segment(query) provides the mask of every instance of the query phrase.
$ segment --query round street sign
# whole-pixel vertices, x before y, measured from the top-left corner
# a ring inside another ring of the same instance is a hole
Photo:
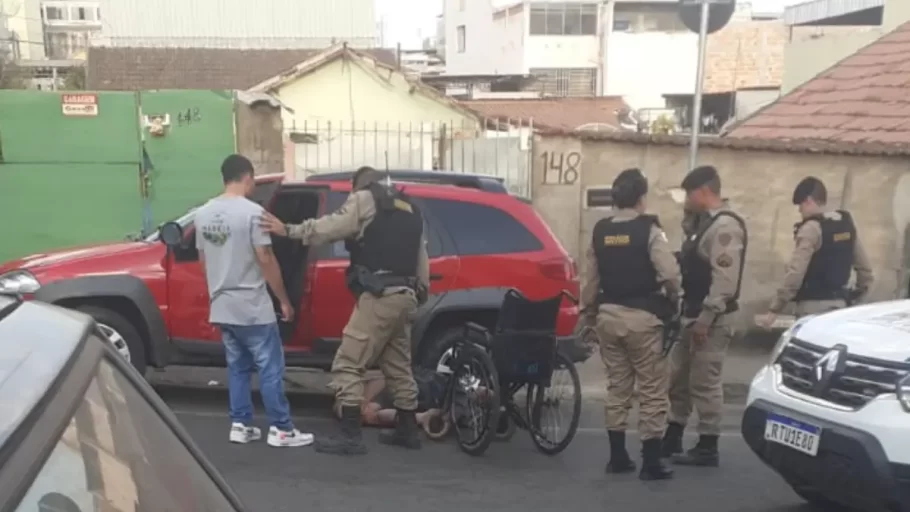
[[[680,0],[678,6],[680,19],[687,28],[696,33],[700,33],[701,3],[705,1],[709,3],[709,18],[707,29],[708,34],[716,32],[723,28],[730,20],[735,10],[735,0]]]

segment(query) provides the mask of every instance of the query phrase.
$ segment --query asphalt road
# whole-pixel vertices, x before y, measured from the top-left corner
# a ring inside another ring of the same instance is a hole
[[[587,402],[578,435],[570,447],[559,456],[550,457],[537,453],[526,434],[519,432],[510,442],[494,443],[483,458],[473,458],[460,452],[453,442],[433,443],[426,440],[422,451],[406,451],[376,444],[376,431],[370,429],[365,434],[371,453],[362,457],[343,458],[318,454],[310,448],[275,449],[262,442],[249,445],[233,445],[227,442],[226,397],[223,390],[195,390],[161,387],[157,388],[198,443],[243,498],[249,510],[256,512],[309,511],[441,512],[470,510],[511,512],[567,510],[574,512],[602,512],[607,509],[641,512],[807,512],[811,511],[780,479],[757,460],[738,436],[738,409],[729,409],[722,441],[722,468],[678,468],[674,481],[642,483],[636,475],[606,476],[603,470],[609,448],[601,426],[602,410],[597,403]],[[326,399],[300,395],[290,397],[297,425],[318,435],[332,432],[333,422],[328,416]],[[637,441],[633,437],[629,446],[634,455],[637,451]]]

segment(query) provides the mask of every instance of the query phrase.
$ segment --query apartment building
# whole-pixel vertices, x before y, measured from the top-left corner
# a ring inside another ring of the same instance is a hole
[[[6,47],[10,58],[16,61],[71,60],[83,60],[91,38],[101,30],[100,6],[98,2],[81,0],[0,0],[0,24],[5,35]]]
[[[531,76],[521,88],[553,96],[621,96],[634,110],[665,108],[667,96],[685,97],[693,95],[697,62],[697,36],[683,25],[678,14],[678,0],[445,0],[443,18],[446,53],[446,76]],[[770,16],[753,14],[749,2],[740,2],[733,22],[765,20]]]

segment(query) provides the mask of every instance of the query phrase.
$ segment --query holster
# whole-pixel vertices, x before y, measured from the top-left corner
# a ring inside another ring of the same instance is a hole
[[[680,317],[677,315],[669,319],[664,320],[662,346],[662,356],[666,357],[672,349],[673,346],[679,341],[681,333],[681,322]]]
[[[379,281],[376,275],[371,272],[365,267],[361,265],[350,265],[345,272],[345,280],[348,288],[357,300],[363,292],[368,292],[378,297],[382,295],[385,287]]]
[[[418,295],[418,301],[420,301],[420,291],[419,280],[415,277],[404,277],[372,273],[366,266],[358,265],[349,265],[345,274],[346,285],[353,295],[357,298],[364,292],[370,293],[377,297],[382,297],[386,288],[402,286],[413,289]]]

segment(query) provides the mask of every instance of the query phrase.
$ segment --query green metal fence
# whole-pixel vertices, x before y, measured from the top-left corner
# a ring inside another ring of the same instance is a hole
[[[218,164],[234,148],[233,105],[229,91],[86,92],[70,93],[0,90],[0,261],[63,247],[122,240],[125,235],[169,219],[216,192],[219,187]],[[172,119],[163,136],[152,136],[142,124],[145,114],[167,114]],[[147,182],[143,179],[144,161],[151,163]]]

